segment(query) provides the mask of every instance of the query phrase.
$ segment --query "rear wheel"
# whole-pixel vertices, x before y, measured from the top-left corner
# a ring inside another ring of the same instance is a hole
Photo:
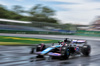
[[[70,55],[69,47],[65,46],[62,46],[61,51],[61,59],[68,59]]]
[[[43,44],[39,44],[36,49],[36,52],[41,51],[43,51],[44,50],[46,46]]]
[[[82,48],[82,54],[85,56],[89,56],[90,52],[91,52],[91,48],[90,45],[84,45]]]
[[[36,49],[36,52],[42,51],[46,48],[45,44],[39,44]],[[37,58],[43,58],[45,56],[39,55],[38,54]]]

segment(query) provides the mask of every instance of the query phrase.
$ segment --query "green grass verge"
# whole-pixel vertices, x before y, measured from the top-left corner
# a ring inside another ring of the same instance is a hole
[[[30,44],[34,44],[47,43],[56,43],[60,40],[55,40],[47,39],[33,38],[22,37],[18,37],[6,36],[0,36],[0,45],[23,45]]]

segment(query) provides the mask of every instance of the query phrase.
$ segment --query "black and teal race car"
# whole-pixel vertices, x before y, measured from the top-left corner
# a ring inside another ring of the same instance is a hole
[[[69,38],[65,39],[63,42],[59,42],[57,46],[57,43],[56,45],[52,44],[54,45],[46,48],[46,45],[42,43],[43,44],[39,44],[36,48],[36,50],[35,55],[36,53],[38,57],[43,57],[44,55],[48,55],[52,57],[59,57],[61,59],[68,59],[70,55],[71,56],[76,55],[81,54],[79,55],[89,56],[89,55],[91,51],[91,46],[87,44],[87,41],[86,40],[74,39],[67,39]]]

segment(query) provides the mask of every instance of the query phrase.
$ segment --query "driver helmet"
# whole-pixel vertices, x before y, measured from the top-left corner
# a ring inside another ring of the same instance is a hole
[[[65,38],[64,42],[66,43],[66,42],[70,43],[72,40],[68,38]]]

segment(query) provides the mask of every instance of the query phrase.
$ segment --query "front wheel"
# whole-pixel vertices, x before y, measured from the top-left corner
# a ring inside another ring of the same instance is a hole
[[[65,46],[62,46],[61,51],[61,59],[68,59],[70,55],[70,52],[69,47]]]

